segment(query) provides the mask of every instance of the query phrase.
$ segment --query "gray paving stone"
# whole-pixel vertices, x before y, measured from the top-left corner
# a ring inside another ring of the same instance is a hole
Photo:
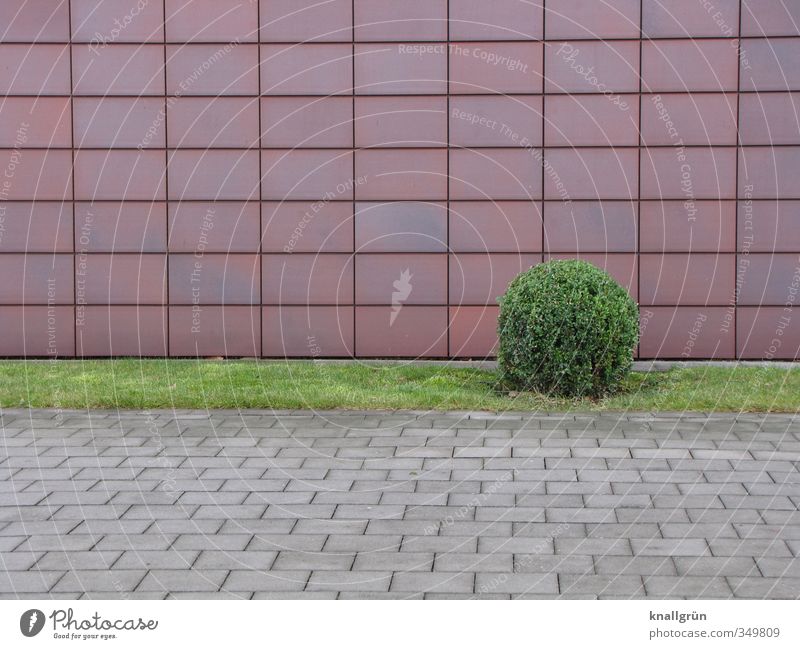
[[[70,570],[52,588],[53,592],[132,592],[147,574],[147,570],[110,570],[100,568],[89,570]],[[192,575],[185,570],[177,571],[187,577]],[[163,588],[151,588],[146,590],[163,590]]]
[[[433,569],[434,557],[433,552],[420,552],[377,551],[373,552],[359,552],[352,567],[357,571],[382,571],[399,572],[420,571],[429,572]]]
[[[483,554],[462,552],[437,553],[433,567],[433,572],[463,572],[467,573],[488,572],[514,572],[514,554],[497,552],[489,554]]]
[[[39,554],[40,558],[35,564],[35,569],[44,571],[51,570],[95,569],[99,570],[110,569],[118,559],[122,556],[123,552],[119,551],[51,551]],[[26,556],[22,553],[13,553],[12,559],[15,555]],[[9,557],[4,557],[2,561],[7,561]]]
[[[469,594],[473,593],[475,578],[473,573],[436,571],[434,572],[408,572],[395,574],[391,582],[391,591],[401,593],[436,593]]]
[[[205,550],[200,552],[198,557],[192,565],[192,569],[215,569],[238,570],[267,570],[271,568],[279,552],[255,551],[239,551]]]
[[[113,565],[113,569],[191,569],[200,553],[199,550],[176,550],[163,551],[125,551]]]
[[[725,579],[720,577],[699,576],[701,577],[689,576],[668,577],[662,576],[650,576],[644,578],[645,590],[648,595],[665,598],[686,597],[696,597],[729,598],[733,596],[733,592]]]
[[[389,590],[389,586],[392,576],[392,572],[382,571],[362,571],[351,570],[347,571],[313,571],[305,590],[314,591],[339,591],[343,590],[354,591],[372,591],[385,592]],[[410,575],[415,573],[400,573]]]
[[[698,576],[713,577],[736,576],[757,576],[760,572],[753,557],[673,557],[678,576]]]
[[[562,597],[568,597],[584,595],[607,596],[614,595],[633,599],[645,594],[644,582],[641,576],[625,575],[573,575],[565,574],[559,576],[560,593]]]
[[[648,539],[632,538],[631,543],[635,555],[640,556],[686,556],[697,557],[710,555],[709,544],[703,539],[658,539],[654,538]]]
[[[294,570],[277,571],[231,570],[225,580],[221,590],[236,592],[240,591],[263,592],[292,592],[303,591],[310,576],[310,571]]]
[[[271,568],[275,570],[329,570],[346,571],[354,567],[355,553],[325,553],[309,552],[281,551]]]
[[[480,573],[476,574],[475,589],[475,594],[506,593],[515,595],[524,594],[543,594],[553,596],[558,595],[558,581],[555,574],[513,573]]]
[[[677,572],[674,561],[669,557],[651,557],[615,556],[605,555],[594,557],[594,566],[596,574],[605,575],[631,575],[648,576],[653,575],[676,576]]]
[[[786,578],[740,577],[729,577],[727,580],[735,597],[751,599],[800,599],[800,579]]]
[[[168,569],[149,571],[136,590],[165,590],[169,592],[218,592],[229,571],[209,569],[203,570]]]

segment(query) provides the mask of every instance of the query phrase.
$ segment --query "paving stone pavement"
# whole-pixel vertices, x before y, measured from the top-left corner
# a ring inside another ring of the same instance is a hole
[[[676,413],[625,413],[621,414],[238,411],[102,411],[0,410],[0,598],[31,598],[800,598],[800,420],[790,415]]]

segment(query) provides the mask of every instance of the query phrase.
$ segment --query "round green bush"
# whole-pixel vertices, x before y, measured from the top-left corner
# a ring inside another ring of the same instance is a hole
[[[498,358],[502,380],[507,387],[518,390],[533,390],[563,396],[599,396],[614,391],[630,369],[639,334],[638,309],[626,290],[605,272],[587,262],[575,260],[558,260],[537,265],[515,278],[500,301]]]

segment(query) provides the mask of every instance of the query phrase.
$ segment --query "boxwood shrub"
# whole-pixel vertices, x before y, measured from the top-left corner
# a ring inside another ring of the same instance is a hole
[[[515,278],[500,301],[498,358],[503,384],[511,390],[533,390],[561,396],[599,396],[614,391],[630,369],[639,334],[638,309],[626,290],[605,272],[589,263],[576,260],[558,260],[537,265]]]

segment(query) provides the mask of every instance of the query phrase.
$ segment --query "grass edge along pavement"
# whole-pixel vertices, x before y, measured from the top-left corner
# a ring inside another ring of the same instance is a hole
[[[665,372],[634,372],[626,379],[621,392],[601,399],[555,399],[542,394],[505,392],[499,389],[496,370],[440,365],[389,363],[326,363],[295,361],[227,361],[158,359],[76,360],[78,361],[0,361],[0,408],[123,409],[193,408],[208,409],[269,408],[277,409],[438,410],[533,411],[614,411],[797,412],[800,408],[800,368],[767,365],[718,367],[710,366],[678,367]]]

